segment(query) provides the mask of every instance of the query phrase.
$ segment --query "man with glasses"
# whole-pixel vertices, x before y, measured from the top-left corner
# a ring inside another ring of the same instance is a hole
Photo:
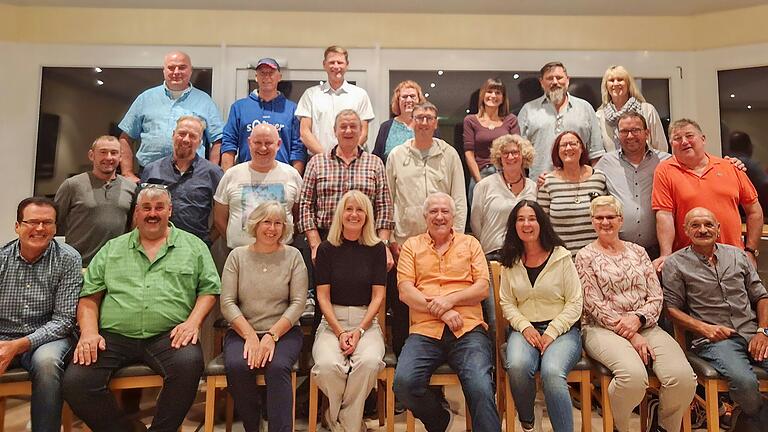
[[[621,228],[620,239],[643,246],[652,261],[659,257],[659,248],[656,233],[656,220],[651,205],[651,197],[654,173],[658,164],[672,156],[668,153],[651,148],[648,144],[649,132],[646,119],[640,113],[629,111],[620,116],[617,123],[620,143],[620,148],[607,153],[600,158],[595,167],[606,175],[606,183],[609,193],[622,201],[624,222]]]
[[[652,198],[652,207],[656,214],[656,227],[661,256],[653,262],[658,272],[663,266],[665,258],[673,252],[688,246],[691,241],[682,228],[685,216],[692,208],[703,207],[711,210],[721,225],[719,243],[732,245],[745,250],[751,263],[756,267],[763,222],[763,213],[754,187],[745,173],[723,159],[705,152],[706,138],[697,122],[689,119],[682,119],[672,123],[669,128],[670,139],[673,157],[659,164],[654,175]],[[746,218],[746,245],[743,241],[739,205],[743,208]]]
[[[521,110],[518,119],[521,135],[533,144],[535,151],[534,161],[529,170],[529,178],[536,180],[543,173],[552,171],[553,167],[550,155],[555,138],[564,131],[576,131],[585,144],[590,160],[594,161],[605,153],[600,127],[593,107],[587,101],[569,94],[569,78],[565,66],[559,62],[550,62],[541,67],[539,81],[544,91],[544,95],[525,104]]]
[[[163,377],[163,388],[157,400],[157,410],[150,430],[177,431],[195,398],[204,367],[203,352],[198,342],[202,322],[215,304],[220,291],[220,280],[208,247],[199,239],[169,223],[173,208],[169,190],[156,184],[141,189],[138,195],[135,214],[135,230],[107,242],[96,255],[87,270],[77,309],[77,318],[81,333],[75,349],[73,362],[66,371],[63,385],[65,398],[75,413],[95,432],[132,432],[135,426],[119,407],[108,386],[114,370],[137,363],[144,363]]]
[[[82,285],[81,260],[77,251],[69,245],[55,241],[57,211],[54,202],[48,199],[35,197],[22,200],[18,206],[15,228],[18,238],[4,245],[0,251],[0,376],[10,369],[20,367],[30,372],[32,384],[31,412],[32,432],[59,432],[63,398],[60,384],[71,348],[78,294]]]
[[[88,153],[88,157],[92,164],[92,170],[66,179],[57,191],[54,199],[58,209],[58,221],[57,234],[65,236],[66,242],[75,248],[82,256],[83,266],[87,267],[96,252],[109,240],[126,232],[129,227],[128,216],[131,212],[136,188],[136,184],[116,172],[121,156],[121,147],[117,138],[110,136],[101,136],[94,141]]]
[[[121,166],[123,175],[133,182],[138,180],[134,166],[134,154],[130,146],[139,139],[140,144],[136,154],[140,167],[145,167],[152,162],[167,156],[172,152],[171,131],[177,119],[186,115],[194,115],[204,119],[206,126],[201,137],[210,148],[209,159],[218,166],[220,159],[220,152],[223,123],[217,106],[209,95],[189,84],[193,70],[189,55],[180,51],[172,51],[165,55],[163,63],[164,84],[146,90],[137,97],[120,123],[119,128],[123,131],[120,137],[122,152]],[[200,156],[205,157],[205,147],[197,150]]]
[[[210,246],[215,236],[210,235],[211,227],[210,219],[213,205],[213,197],[224,172],[221,168],[199,156],[196,152],[200,145],[206,126],[204,120],[194,116],[182,116],[177,121],[173,136],[173,154],[149,164],[141,173],[142,188],[147,184],[157,184],[166,186],[173,197],[174,212],[170,219],[177,227],[194,234]]]
[[[293,166],[299,173],[303,172],[306,155],[306,149],[301,141],[298,118],[294,116],[297,106],[277,89],[282,77],[279,64],[273,58],[262,58],[256,63],[255,72],[258,89],[253,91],[248,97],[238,100],[231,106],[229,116],[224,131],[221,150],[222,156],[222,167],[225,171],[234,165],[251,160],[252,155],[249,149],[249,138],[255,127],[261,124],[272,124],[279,133],[281,144],[277,151],[276,160]]]
[[[400,252],[400,246],[409,238],[426,232],[427,226],[422,210],[424,202],[431,193],[442,192],[451,196],[455,204],[455,210],[452,225],[456,232],[464,233],[467,216],[467,204],[463,170],[458,153],[451,145],[433,135],[438,126],[437,107],[430,102],[415,105],[412,113],[414,120],[414,138],[394,148],[387,157],[386,170],[387,180],[394,208],[395,227],[390,247],[391,252],[396,262]],[[390,291],[387,298],[394,313],[403,316],[393,316],[393,347],[396,353],[400,353],[408,333],[408,321],[407,308],[394,306],[399,300],[395,292]]]

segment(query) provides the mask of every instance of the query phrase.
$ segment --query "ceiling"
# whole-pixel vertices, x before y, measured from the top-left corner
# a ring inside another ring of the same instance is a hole
[[[767,4],[768,0],[655,0],[633,1],[577,0],[479,0],[469,1],[443,0],[423,0],[416,2],[412,0],[348,0],[343,2],[335,1],[283,0],[278,1],[254,0],[61,0],[0,0],[1,3],[23,6],[38,6],[112,8],[247,10],[322,12],[405,13],[482,14],[537,15],[633,15],[656,16],[683,16],[700,14]]]

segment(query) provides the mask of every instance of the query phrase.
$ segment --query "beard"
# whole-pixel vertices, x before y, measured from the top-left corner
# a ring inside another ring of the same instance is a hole
[[[563,87],[559,87],[559,88],[547,90],[546,94],[549,101],[556,105],[560,105],[564,101],[567,89]]]

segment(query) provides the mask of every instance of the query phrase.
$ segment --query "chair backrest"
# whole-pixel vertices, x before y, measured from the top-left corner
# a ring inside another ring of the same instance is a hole
[[[386,292],[381,305],[381,306],[378,312],[378,323],[382,333],[383,340],[387,343],[387,336],[386,317],[387,313],[386,296]],[[385,288],[386,290],[386,285]]]
[[[501,275],[502,266],[500,262],[496,261],[490,261],[491,271],[491,277],[494,293],[495,323],[495,336],[496,358],[500,360],[500,351],[501,347],[506,341],[506,330],[508,326],[508,322],[503,315],[500,304],[500,300],[499,296]]]

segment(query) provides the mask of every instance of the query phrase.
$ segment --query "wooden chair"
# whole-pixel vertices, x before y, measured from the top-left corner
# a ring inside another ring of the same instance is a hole
[[[497,399],[500,409],[503,403],[504,409],[500,414],[506,416],[506,432],[515,432],[516,410],[504,366],[506,362],[506,332],[509,323],[504,318],[499,301],[501,263],[492,260],[491,269],[495,297],[496,325],[496,332],[497,384]],[[592,363],[585,355],[579,361],[567,376],[567,382],[579,384],[581,399],[582,432],[591,432],[591,393],[592,389],[591,380]],[[611,431],[613,429],[603,429]]]
[[[227,386],[227,381],[226,372],[223,354],[219,354],[207,364],[205,369],[206,381],[206,396],[205,405],[204,432],[213,432],[215,421],[215,414],[216,394],[217,390],[225,390]],[[231,432],[234,414],[234,402],[230,394],[227,392],[225,407],[226,431]],[[294,426],[293,430],[295,430],[295,406],[296,404],[295,395],[297,383],[297,378],[298,362],[293,367],[291,374],[292,387],[294,394],[292,410],[292,416],[294,420]],[[256,378],[256,386],[266,386],[265,376],[259,373]]]
[[[694,402],[704,406],[706,414],[708,432],[720,432],[719,417],[719,393],[724,393],[729,392],[729,383],[727,379],[718,373],[716,369],[710,365],[707,361],[701,358],[687,349],[686,329],[678,322],[673,320],[675,338],[685,352],[688,360],[697,376],[698,383],[704,387],[706,397],[702,398],[697,394],[694,398]],[[753,365],[752,368],[758,379],[758,388],[760,392],[768,392],[768,371]]]
[[[32,391],[32,386],[29,373],[25,370],[20,368],[17,368],[8,370],[0,376],[0,432],[4,432],[5,428],[4,425],[6,406],[6,399],[10,396],[24,396],[31,395]],[[64,432],[71,432],[72,428],[73,418],[72,412],[67,404],[63,404],[61,422]]]
[[[386,298],[382,303],[381,307],[378,313],[378,323],[381,330],[385,343],[385,355],[383,361],[386,365],[379,373],[377,377],[377,401],[379,425],[382,426],[386,425],[387,432],[394,432],[394,397],[393,388],[394,372],[396,367],[397,361],[395,354],[386,342],[387,338],[386,331]],[[317,422],[319,399],[319,391],[316,380],[310,371],[309,408],[308,430],[311,432],[317,432]]]
[[[611,371],[603,365],[595,360],[592,360],[594,366],[593,370],[600,383],[600,391],[599,398],[602,408],[603,430],[612,431],[614,426],[614,421],[608,391],[608,387],[613,377]],[[652,369],[647,368],[648,376],[649,386],[645,396],[642,401],[639,409],[640,415],[641,430],[647,430],[648,420],[648,412],[647,408],[648,400],[648,393],[654,393],[658,395],[661,385],[660,381],[653,373]],[[691,432],[692,428],[690,412],[690,406],[686,415],[683,416],[683,421],[681,427],[681,432]]]

